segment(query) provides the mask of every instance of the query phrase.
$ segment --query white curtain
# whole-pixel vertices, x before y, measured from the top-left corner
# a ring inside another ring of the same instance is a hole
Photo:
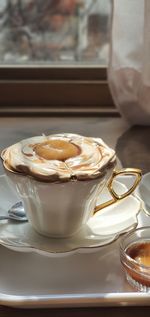
[[[128,121],[131,125],[138,124],[150,124],[150,0],[114,0],[113,3],[112,22],[111,31],[110,59],[108,69],[108,79],[113,99],[120,112]]]

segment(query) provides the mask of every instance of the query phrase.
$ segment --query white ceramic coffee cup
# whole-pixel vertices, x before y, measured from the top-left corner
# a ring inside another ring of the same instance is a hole
[[[13,187],[15,187],[22,201],[30,224],[40,234],[51,237],[64,238],[75,234],[80,230],[82,226],[86,224],[89,218],[94,215],[97,211],[129,195],[135,189],[141,178],[141,171],[133,168],[122,169],[118,171],[113,171],[113,167],[108,169],[104,175],[98,178],[83,181],[79,180],[63,182],[42,182],[37,180],[30,176],[24,176],[24,175],[6,170],[8,180]],[[125,175],[132,175],[136,176],[132,188],[122,195],[119,196],[113,189],[113,181],[116,176],[121,174]],[[101,205],[96,206],[97,200],[100,195],[103,188],[106,184],[112,196],[112,200]]]

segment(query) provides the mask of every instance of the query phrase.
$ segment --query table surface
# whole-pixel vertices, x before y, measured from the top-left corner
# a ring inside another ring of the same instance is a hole
[[[150,162],[149,158],[150,150],[150,126],[140,126],[130,127],[122,118],[86,117],[44,117],[40,118],[18,117],[14,118],[7,117],[3,118],[0,118],[0,150],[22,139],[37,135],[57,133],[64,132],[77,133],[88,136],[101,137],[107,144],[115,149],[118,157],[123,167],[137,167],[142,169],[143,174],[150,171]],[[6,317],[25,316],[41,316],[45,317],[50,315],[59,317],[60,316],[90,316],[94,317],[105,314],[105,316],[111,316],[132,316],[136,313],[136,317],[141,316],[146,313],[150,312],[150,306],[144,307],[91,307],[73,308],[25,309],[7,308],[9,307],[0,306],[0,316]],[[2,163],[0,166],[0,173],[3,174]]]

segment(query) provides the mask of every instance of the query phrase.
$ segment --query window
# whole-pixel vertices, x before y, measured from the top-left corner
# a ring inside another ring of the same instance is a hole
[[[109,42],[109,31],[111,12],[111,0],[20,0],[1,0],[0,5],[0,85],[0,109],[1,113],[12,112],[30,113],[65,112],[78,113],[87,112],[92,113],[102,111],[107,112],[112,104],[106,78],[106,67],[108,62]]]

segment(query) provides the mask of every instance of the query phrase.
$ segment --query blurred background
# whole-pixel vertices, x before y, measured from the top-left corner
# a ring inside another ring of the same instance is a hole
[[[24,0],[0,0],[0,64],[7,65],[46,64],[72,64],[76,63],[85,64],[96,64],[107,65],[108,61],[109,41],[109,30],[111,11],[111,0]]]

